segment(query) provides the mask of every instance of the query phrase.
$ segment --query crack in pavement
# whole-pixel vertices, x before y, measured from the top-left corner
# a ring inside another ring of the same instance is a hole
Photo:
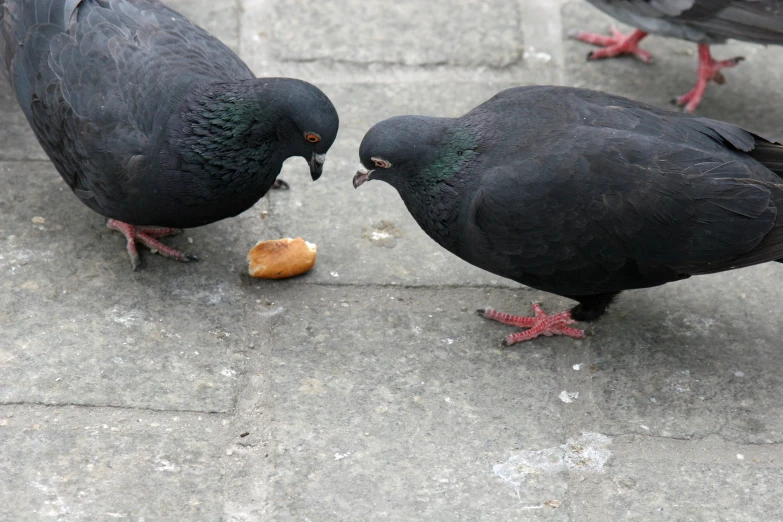
[[[17,402],[6,402],[0,403],[0,409],[4,407],[20,406],[52,408],[64,408],[69,407],[89,409],[106,409],[126,411],[134,411],[164,413],[182,413],[206,415],[233,415],[234,411],[230,410],[217,411],[219,410],[204,410],[174,409],[158,408],[104,404],[65,403],[50,403],[40,402],[21,401]]]

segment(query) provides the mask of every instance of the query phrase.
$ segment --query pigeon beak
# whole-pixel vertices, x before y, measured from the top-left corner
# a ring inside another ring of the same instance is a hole
[[[356,189],[364,183],[370,179],[370,174],[374,171],[366,169],[362,164],[359,168],[353,179],[353,185],[355,189]]]
[[[321,175],[323,171],[323,165],[326,159],[326,154],[318,154],[314,152],[309,162],[311,175],[313,180],[314,181],[318,180]]]

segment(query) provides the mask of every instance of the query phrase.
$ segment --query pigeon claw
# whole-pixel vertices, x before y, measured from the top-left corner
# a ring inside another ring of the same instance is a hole
[[[648,33],[637,29],[629,35],[625,35],[616,28],[611,27],[612,36],[606,36],[598,34],[581,31],[573,31],[569,33],[569,37],[603,48],[588,53],[587,60],[595,60],[615,57],[627,54],[633,55],[641,61],[645,63],[650,64],[654,62],[652,55],[638,46],[639,43]]]
[[[740,56],[726,60],[718,61],[713,59],[708,45],[704,44],[698,45],[699,53],[699,57],[698,74],[696,86],[686,94],[675,99],[674,103],[683,107],[684,112],[688,113],[692,113],[699,104],[705,92],[709,82],[713,81],[719,85],[723,85],[726,80],[720,69],[735,67],[745,58]]]
[[[164,227],[141,227],[135,226],[113,219],[109,219],[106,224],[108,228],[121,232],[126,238],[126,248],[131,261],[132,268],[135,272],[139,267],[141,263],[137,245],[137,241],[147,247],[153,252],[183,262],[197,261],[196,256],[185,254],[177,250],[163,244],[158,239],[175,235],[182,231],[179,229]]]
[[[271,187],[271,189],[276,190],[289,190],[290,188],[289,184],[285,181],[281,179],[276,179]]]
[[[501,343],[505,346],[510,346],[517,343],[533,339],[540,336],[564,335],[570,337],[580,339],[586,337],[586,333],[582,330],[567,326],[576,322],[571,316],[571,311],[563,312],[551,315],[547,315],[538,303],[533,303],[534,317],[518,316],[496,311],[491,308],[476,311],[488,319],[512,326],[527,328],[527,330],[505,337]]]

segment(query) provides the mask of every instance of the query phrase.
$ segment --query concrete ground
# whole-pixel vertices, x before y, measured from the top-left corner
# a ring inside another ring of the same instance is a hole
[[[783,433],[781,323],[783,265],[766,265],[623,295],[587,341],[548,337],[503,350],[499,342],[511,329],[479,318],[472,310],[485,305],[526,314],[533,299],[555,312],[570,303],[478,270],[442,251],[419,230],[390,186],[372,183],[355,192],[351,186],[360,138],[373,123],[396,114],[458,115],[507,86],[550,83],[598,88],[667,107],[671,97],[691,89],[696,69],[695,44],[652,37],[643,43],[658,59],[649,67],[630,58],[587,64],[588,46],[564,38],[571,27],[605,32],[611,21],[585,3],[529,0],[438,1],[176,0],[169,3],[234,47],[258,74],[294,76],[316,83],[332,98],[341,116],[341,129],[321,180],[312,184],[303,160],[289,160],[282,175],[292,190],[270,194],[242,216],[184,233],[170,244],[200,254],[202,262],[185,265],[143,252],[143,270],[131,272],[121,236],[73,197],[35,141],[5,82],[0,85],[0,438],[0,521],[128,521],[569,520],[783,520]],[[783,139],[783,49],[732,43],[714,48],[716,57],[746,56],[722,88],[711,85],[698,113],[732,122]],[[245,253],[257,240],[299,235],[319,245],[317,266],[305,277],[281,282],[254,281],[246,275]]]

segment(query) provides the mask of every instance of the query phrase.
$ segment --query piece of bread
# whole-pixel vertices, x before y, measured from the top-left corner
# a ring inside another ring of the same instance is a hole
[[[262,241],[255,245],[248,254],[249,274],[254,277],[268,279],[278,279],[296,276],[308,272],[315,264],[317,245],[305,241],[301,238],[282,238],[282,239]]]

